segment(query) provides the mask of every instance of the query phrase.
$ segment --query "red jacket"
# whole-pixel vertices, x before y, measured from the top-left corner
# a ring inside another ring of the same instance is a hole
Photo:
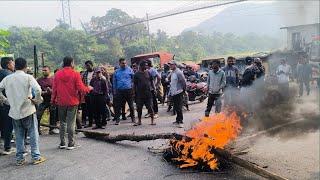
[[[89,92],[89,88],[84,85],[81,78],[80,73],[77,72],[70,67],[65,67],[57,72],[56,73],[53,82],[53,90],[51,100],[52,103],[61,106],[72,106],[79,105],[80,101],[79,93],[80,94],[81,93],[85,94]]]

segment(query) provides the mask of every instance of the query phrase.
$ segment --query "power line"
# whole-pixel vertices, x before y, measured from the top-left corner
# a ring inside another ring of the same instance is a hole
[[[166,14],[160,15],[156,15],[152,17],[149,17],[148,20],[149,21],[155,20],[158,19],[163,18],[180,14],[182,14],[186,13],[200,10],[205,9],[221,6],[238,3],[243,2],[248,0],[236,0],[238,1],[234,1],[217,4],[209,5],[195,8],[184,10],[174,12]],[[141,23],[146,22],[147,20],[148,19],[144,18],[143,19],[129,23],[115,27],[110,28],[93,34],[90,36],[95,36],[101,34],[121,28],[128,26],[129,26]]]

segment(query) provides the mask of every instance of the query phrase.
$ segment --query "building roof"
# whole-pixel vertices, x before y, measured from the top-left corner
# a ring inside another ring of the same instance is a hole
[[[309,26],[316,25],[320,25],[320,23],[314,23],[312,24],[308,24],[300,25],[290,26],[282,27],[279,29],[285,29],[298,27]]]

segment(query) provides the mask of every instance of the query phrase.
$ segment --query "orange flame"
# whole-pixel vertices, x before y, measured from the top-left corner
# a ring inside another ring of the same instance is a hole
[[[235,112],[230,113],[220,113],[209,117],[205,117],[191,129],[184,134],[192,139],[190,140],[185,139],[181,140],[172,140],[171,143],[173,146],[172,148],[179,153],[179,157],[172,159],[183,163],[180,168],[192,167],[197,165],[201,162],[206,164],[213,170],[218,167],[218,163],[216,158],[211,151],[212,148],[219,148],[223,149],[229,142],[237,137],[240,132],[241,128],[240,123],[240,119]]]

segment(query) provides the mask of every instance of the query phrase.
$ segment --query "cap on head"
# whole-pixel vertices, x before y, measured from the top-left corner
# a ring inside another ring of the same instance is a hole
[[[177,65],[177,62],[173,60],[167,63],[170,65]]]
[[[95,68],[95,71],[93,72],[97,73],[102,72],[102,69],[99,67]]]
[[[248,57],[245,58],[245,61],[247,65],[248,65],[252,64],[253,60],[253,58],[248,56]]]

